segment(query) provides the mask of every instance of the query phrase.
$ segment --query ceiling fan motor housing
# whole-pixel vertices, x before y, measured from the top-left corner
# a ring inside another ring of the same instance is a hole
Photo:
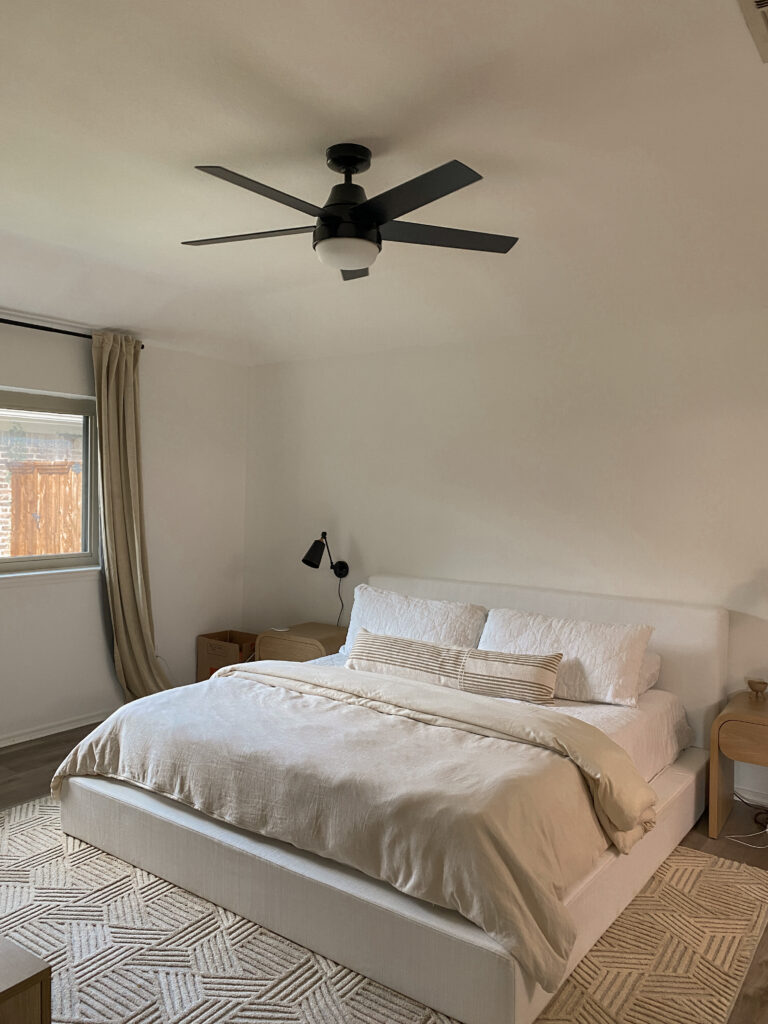
[[[320,242],[329,238],[359,238],[373,243],[381,250],[381,236],[376,223],[354,220],[349,211],[367,199],[364,188],[350,182],[343,182],[333,187],[316,225],[313,235],[313,249]]]

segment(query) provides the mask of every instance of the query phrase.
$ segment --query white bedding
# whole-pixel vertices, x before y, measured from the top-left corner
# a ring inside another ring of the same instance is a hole
[[[341,652],[313,660],[312,664],[320,665],[343,666],[346,664],[348,654]]]
[[[638,697],[638,708],[607,704],[585,703],[556,700],[550,708],[578,718],[600,729],[608,735],[629,754],[642,777],[648,782],[676,760],[682,750],[692,743],[692,734],[682,702],[676,695],[660,689],[652,689]],[[314,664],[344,666],[348,655],[339,653],[315,660]]]
[[[638,708],[614,705],[584,704],[557,700],[550,709],[574,716],[602,730],[629,754],[640,774],[648,781],[675,761],[681,752],[692,743],[692,733],[686,717],[683,704],[676,695],[662,690],[652,689],[638,697]]]

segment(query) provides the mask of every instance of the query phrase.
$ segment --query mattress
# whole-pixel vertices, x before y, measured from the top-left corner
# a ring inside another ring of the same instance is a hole
[[[682,750],[686,749],[692,742],[692,734],[682,702],[676,695],[660,689],[652,689],[639,696],[637,708],[613,705],[555,700],[553,709],[580,719],[602,730],[627,752],[646,781],[650,781],[660,772],[675,761]],[[315,660],[318,665],[345,665],[348,655],[339,653]]]

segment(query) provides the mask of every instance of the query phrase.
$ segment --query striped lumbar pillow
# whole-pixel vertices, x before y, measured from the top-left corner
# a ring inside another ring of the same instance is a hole
[[[345,666],[351,669],[395,675],[493,697],[510,698],[543,704],[552,703],[558,668],[563,655],[559,653],[547,655],[523,655],[447,646],[390,636],[374,634],[360,627]]]

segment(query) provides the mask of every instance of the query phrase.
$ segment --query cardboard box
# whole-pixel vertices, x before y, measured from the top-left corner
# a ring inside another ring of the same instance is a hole
[[[258,634],[233,630],[225,630],[197,636],[197,681],[207,680],[217,669],[233,664],[245,662],[253,658]]]

